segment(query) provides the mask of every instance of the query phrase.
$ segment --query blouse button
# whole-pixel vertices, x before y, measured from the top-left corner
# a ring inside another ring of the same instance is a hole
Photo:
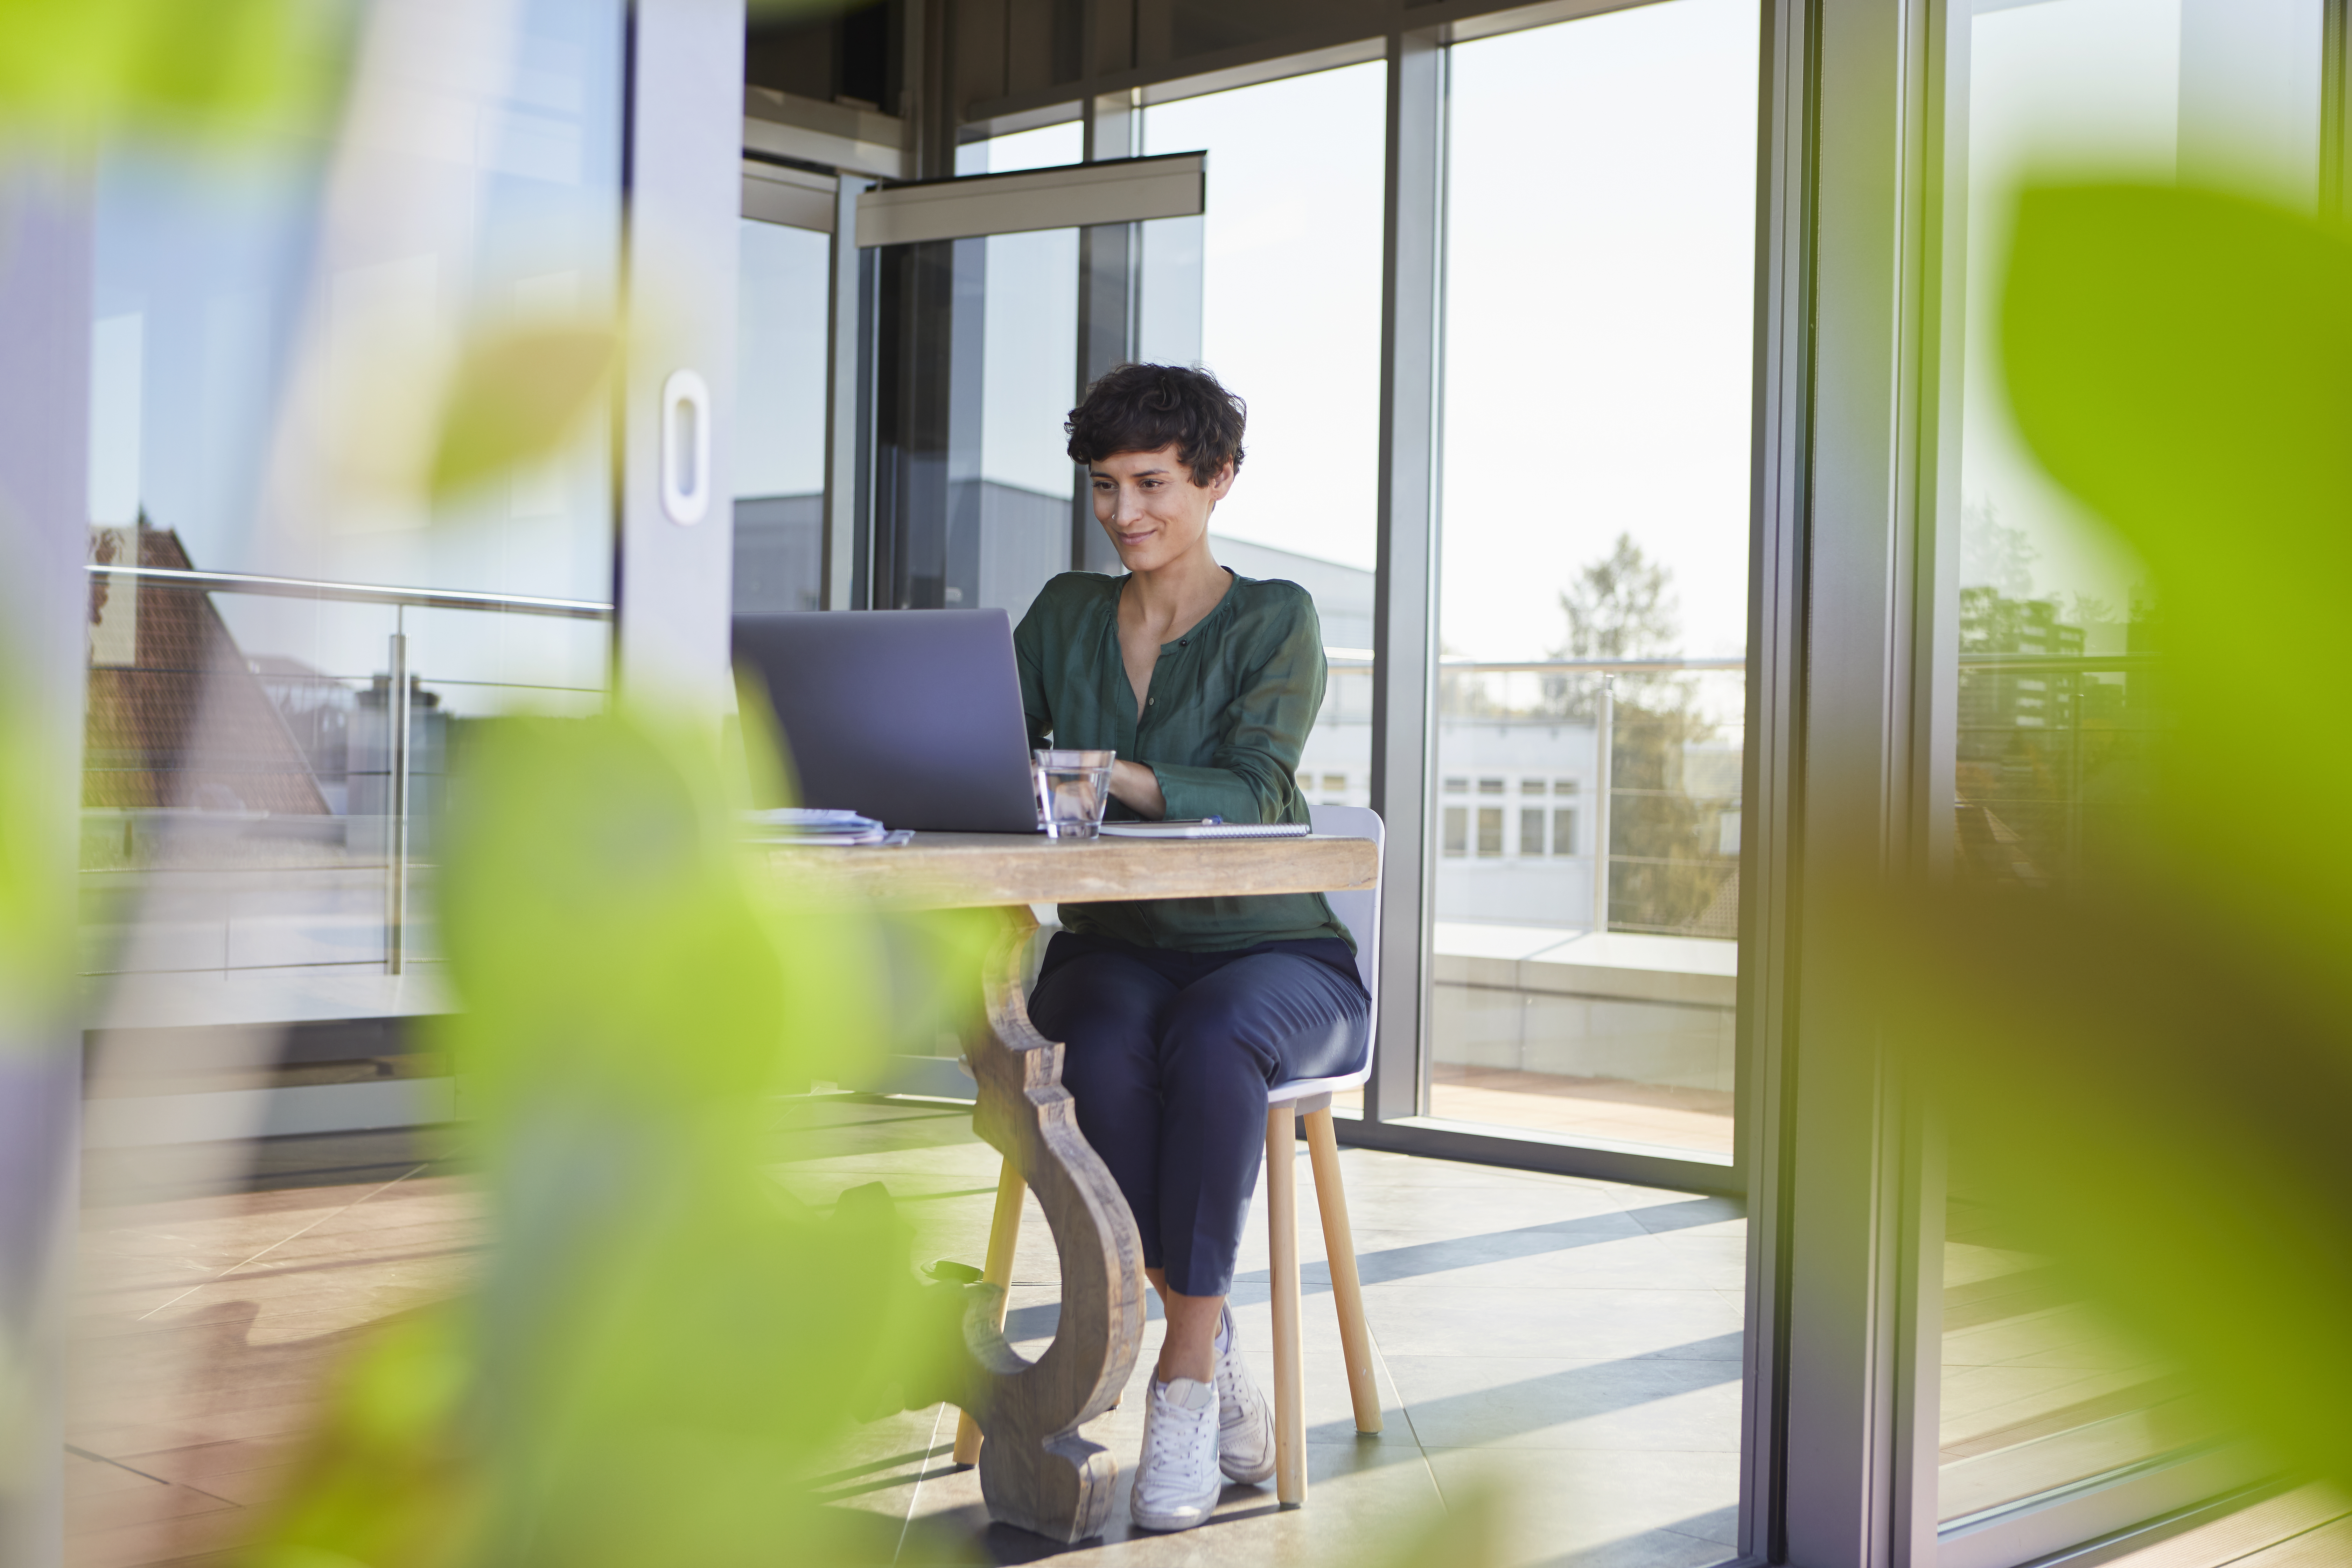
[[[1189,646],[1187,639],[1179,638],[1179,647]]]

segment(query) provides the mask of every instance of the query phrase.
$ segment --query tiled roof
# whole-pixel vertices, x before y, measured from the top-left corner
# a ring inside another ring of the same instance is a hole
[[[135,662],[126,666],[93,665],[87,672],[84,805],[94,807],[174,807],[320,816],[330,811],[299,750],[205,592],[144,582],[137,584]],[[138,530],[140,565],[185,569],[192,564],[175,532],[146,527]],[[103,577],[92,579],[90,621],[96,625],[111,589]]]

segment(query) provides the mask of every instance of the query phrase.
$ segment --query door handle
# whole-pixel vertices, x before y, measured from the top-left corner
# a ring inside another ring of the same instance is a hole
[[[710,396],[706,381],[693,370],[680,369],[667,377],[662,387],[659,470],[662,510],[673,523],[689,525],[701,521],[709,506]]]

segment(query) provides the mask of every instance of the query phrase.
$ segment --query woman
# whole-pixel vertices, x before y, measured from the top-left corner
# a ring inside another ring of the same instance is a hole
[[[1353,1070],[1367,1049],[1370,1013],[1349,933],[1319,894],[1065,905],[1029,1005],[1037,1028],[1066,1045],[1064,1074],[1082,1130],[1115,1175],[1141,1230],[1148,1273],[1164,1305],[1167,1331],[1151,1384],[1130,1511],[1142,1527],[1177,1531],[1206,1521],[1225,1479],[1262,1483],[1275,1469],[1273,1415],[1237,1353],[1225,1300],[1262,1156],[1268,1086]],[[1095,512],[1127,570],[1124,575],[1069,573],[1049,582],[1014,634],[1032,744],[1116,751],[1111,784],[1114,816],[1305,822],[1295,771],[1325,689],[1326,666],[1312,598],[1294,583],[1245,579],[1215,563],[1206,531],[1243,458],[1244,406],[1204,371],[1128,364],[1093,385],[1067,424],[1069,456],[1088,468]]]

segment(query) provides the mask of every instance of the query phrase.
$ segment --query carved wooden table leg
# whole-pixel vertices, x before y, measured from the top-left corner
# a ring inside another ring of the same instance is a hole
[[[1002,1331],[1002,1289],[978,1288],[965,1323],[967,1409],[985,1434],[978,1462],[983,1496],[992,1519],[1067,1543],[1099,1533],[1112,1500],[1118,1467],[1108,1451],[1079,1436],[1077,1428],[1115,1404],[1139,1354],[1146,1312],[1140,1236],[1114,1178],[1077,1130],[1073,1099],[1061,1086],[1063,1047],[1040,1036],[1028,1018],[1022,991],[1022,956],[1035,924],[1024,907],[1012,910],[983,979],[989,1027],[968,1048],[967,1058],[978,1083],[976,1131],[1015,1165],[1037,1198],[1055,1237],[1062,1278],[1062,1310],[1055,1341],[1034,1363],[1024,1362],[1009,1347]]]

